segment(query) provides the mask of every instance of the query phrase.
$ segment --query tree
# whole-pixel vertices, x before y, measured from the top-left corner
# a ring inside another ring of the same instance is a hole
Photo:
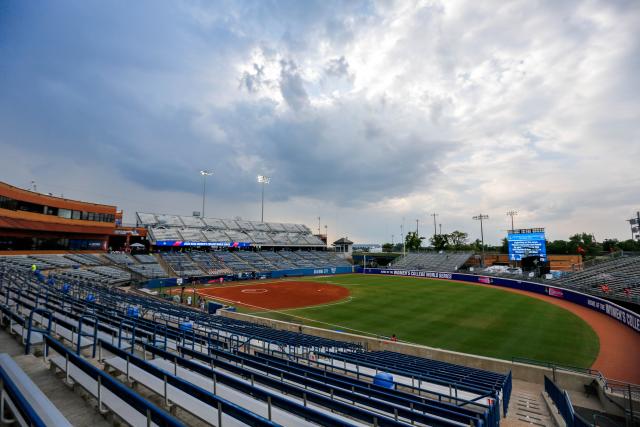
[[[552,242],[547,241],[546,244],[547,254],[554,254],[558,255],[565,254],[569,254],[570,252],[569,246],[569,242],[562,240],[556,240]]]
[[[598,255],[602,250],[602,246],[596,242],[595,237],[591,234],[586,233],[582,232],[574,235],[569,238],[569,247],[570,253],[581,254],[592,256]]]
[[[621,250],[630,252],[633,251],[640,251],[640,242],[632,239],[629,239],[618,243],[618,245]]]
[[[393,250],[394,245],[391,243],[386,243],[382,245],[382,251],[385,252],[392,252]]]
[[[471,248],[476,252],[481,252],[482,250],[482,243],[480,239],[476,239],[471,245]],[[487,249],[487,245],[485,245],[485,249]]]
[[[508,239],[507,238],[503,238],[499,249],[500,253],[509,253]]]
[[[456,250],[463,250],[467,243],[468,233],[463,232],[456,230],[449,234],[449,238],[450,244]]]
[[[417,233],[415,232],[408,232],[405,238],[405,245],[407,250],[409,251],[413,250],[417,250],[420,248],[422,244],[422,240],[424,240],[424,237],[419,237]]]
[[[448,234],[438,234],[430,238],[431,245],[433,246],[435,250],[439,251],[448,249],[450,244],[449,239],[450,241],[450,238]]]
[[[605,239],[602,243],[602,248],[604,252],[614,252],[618,250],[620,248],[618,247],[619,241],[616,239]]]

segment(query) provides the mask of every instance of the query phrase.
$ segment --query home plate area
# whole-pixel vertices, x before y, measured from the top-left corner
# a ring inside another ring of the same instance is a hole
[[[345,287],[324,283],[304,281],[284,281],[280,282],[262,283],[251,285],[199,289],[198,294],[208,297],[235,302],[242,305],[267,309],[286,309],[326,304],[344,299],[349,297],[349,291]]]

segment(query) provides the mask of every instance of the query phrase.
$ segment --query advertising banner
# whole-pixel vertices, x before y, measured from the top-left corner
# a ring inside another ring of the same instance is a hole
[[[250,242],[201,242],[187,241],[165,240],[160,240],[155,242],[156,246],[171,247],[222,247],[243,248],[252,246]]]

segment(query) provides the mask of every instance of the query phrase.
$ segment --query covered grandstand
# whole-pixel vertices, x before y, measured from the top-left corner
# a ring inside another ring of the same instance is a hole
[[[137,225],[148,228],[150,244],[159,247],[245,247],[294,248],[325,248],[325,243],[316,236],[312,234],[310,229],[302,224],[250,221],[235,219],[202,218],[198,217],[147,213],[137,212]]]

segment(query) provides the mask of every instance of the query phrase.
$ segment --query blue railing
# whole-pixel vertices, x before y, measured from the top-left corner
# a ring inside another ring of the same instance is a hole
[[[510,371],[506,378],[503,387],[502,391],[503,403],[503,411],[505,418],[507,415],[508,409],[510,401],[512,389],[512,372]]]
[[[545,391],[549,396],[557,408],[560,414],[568,427],[588,427],[593,425],[588,423],[577,414],[575,412],[569,396],[567,392],[561,389],[551,380],[545,376],[544,381]]]

